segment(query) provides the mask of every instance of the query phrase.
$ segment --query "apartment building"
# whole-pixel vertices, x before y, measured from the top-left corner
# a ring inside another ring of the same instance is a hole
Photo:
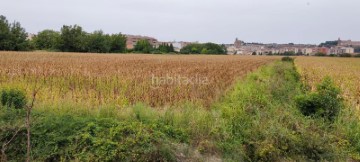
[[[126,45],[127,49],[133,49],[136,44],[139,40],[146,40],[150,42],[153,46],[157,46],[158,44],[158,40],[154,38],[146,36],[134,35],[125,35],[127,38]]]
[[[345,47],[337,46],[335,47],[331,47],[329,51],[329,54],[336,54],[336,55],[348,53],[349,54],[353,54],[354,52],[354,48],[350,47]]]

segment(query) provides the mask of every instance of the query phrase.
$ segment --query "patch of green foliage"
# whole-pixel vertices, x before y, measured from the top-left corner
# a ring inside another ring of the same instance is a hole
[[[19,22],[14,21],[13,23],[9,23],[5,16],[0,15],[0,51],[6,50],[9,51],[27,51],[32,49],[30,43],[27,39],[27,34],[25,30],[21,25]]]
[[[339,57],[352,57],[352,55],[347,53],[343,54],[340,54]]]
[[[219,105],[222,109],[223,118],[225,118],[228,135],[224,136],[219,145],[222,150],[225,157],[230,161],[321,161],[333,161],[342,160],[346,159],[349,142],[343,135],[338,134],[338,128],[331,128],[327,122],[310,118],[304,117],[296,106],[295,97],[303,93],[303,90],[299,75],[291,62],[281,62],[249,75],[247,79],[236,84],[235,88]]]
[[[37,113],[32,128],[32,159],[39,161],[69,161],[73,160],[78,161],[175,161],[175,154],[171,148],[174,142],[188,139],[182,131],[171,126],[166,126],[159,122],[146,121],[149,119],[141,115],[148,115],[144,112],[139,112],[144,110],[139,110],[134,114],[134,118],[129,118],[126,120],[118,120],[114,118],[98,118],[94,116],[76,116],[68,114]],[[8,159],[19,161],[23,161],[24,155],[26,151],[26,136],[23,130],[16,137],[16,139],[10,146],[6,152]],[[1,125],[0,128],[0,140],[5,141],[12,136],[14,132],[15,127]],[[5,114],[1,118],[0,123],[5,122],[5,115],[11,115],[3,110],[0,114]],[[137,113],[142,114],[135,117]],[[7,119],[6,123],[10,122]]]
[[[161,54],[166,53],[174,53],[175,51],[173,45],[170,43],[171,44],[163,43],[161,44],[160,44],[158,48],[157,47],[156,51]]]
[[[134,47],[134,51],[141,53],[150,53],[152,52],[154,48],[150,43],[148,40],[142,39],[144,40],[141,40],[137,41],[137,42]]]
[[[65,52],[86,52],[109,53],[122,53],[126,52],[126,37],[120,33],[118,34],[105,34],[100,30],[92,32],[94,33],[89,33],[85,32],[81,26],[76,25],[72,26],[64,25],[58,34],[53,33],[49,35],[43,36],[46,31],[39,32],[38,36],[34,38],[35,44],[39,47],[38,42],[47,42],[47,44],[52,44],[51,47],[55,47],[57,50]],[[39,48],[42,49],[49,50],[46,48]]]
[[[288,57],[282,57],[281,61],[282,60],[283,61],[294,62],[294,58]]]
[[[330,77],[325,77],[322,83],[317,86],[317,91],[315,92],[311,92],[307,94],[299,96],[296,98],[297,104],[301,111],[304,115],[309,116],[322,117],[330,121],[334,121],[337,116],[338,116],[340,111],[343,106],[342,104],[342,100],[340,97],[340,92],[339,88],[337,88],[333,82]]]
[[[329,47],[337,46],[339,42],[337,41],[327,41],[324,43],[322,43],[318,46],[321,47],[328,47],[331,48]]]
[[[10,107],[14,107],[15,109],[19,109],[24,108],[27,102],[26,95],[23,91],[16,89],[10,88],[12,89],[5,89],[1,90],[0,94],[0,98],[2,106]]]
[[[184,47],[180,50],[180,53],[185,54],[226,54],[227,52],[226,47],[224,45],[220,45],[212,43],[198,44],[197,44],[193,43],[195,44],[190,44]]]
[[[293,56],[297,54],[293,51],[287,51],[281,54],[282,55],[289,56]]]
[[[314,55],[316,56],[320,56],[321,57],[328,56],[324,53],[319,52]]]

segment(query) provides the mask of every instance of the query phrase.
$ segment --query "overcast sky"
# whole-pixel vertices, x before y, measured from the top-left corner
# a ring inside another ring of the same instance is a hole
[[[328,40],[335,40],[339,37],[346,39],[360,40],[360,0],[0,0],[0,14],[5,16],[11,21],[15,20],[21,22],[28,32],[35,33],[44,29],[60,30],[62,25],[78,24],[89,32],[100,29],[107,33],[120,33],[152,36],[161,41],[192,41],[226,43],[232,43],[236,37],[247,42],[280,43],[318,43]]]

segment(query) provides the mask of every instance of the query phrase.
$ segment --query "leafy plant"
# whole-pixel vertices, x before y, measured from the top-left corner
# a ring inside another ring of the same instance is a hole
[[[326,54],[321,52],[319,52],[315,54],[315,56],[319,56],[323,57],[327,55]]]
[[[342,106],[342,100],[340,96],[340,91],[334,84],[330,77],[325,77],[322,83],[317,86],[317,90],[318,91],[307,94],[298,96],[296,99],[297,105],[300,109],[300,110],[304,115],[309,116],[322,117],[331,121],[332,121],[337,117]]]
[[[17,108],[15,109],[20,109],[25,107],[27,101],[26,100],[26,96],[24,92],[20,90],[16,89],[10,89],[6,90],[2,90],[1,93],[1,103],[3,106],[12,107]]]
[[[280,60],[285,61],[293,62],[294,60],[295,59],[287,56],[285,57],[281,57],[283,58]]]
[[[341,54],[338,56],[343,57],[352,57],[352,55],[348,53],[343,53],[345,54]]]

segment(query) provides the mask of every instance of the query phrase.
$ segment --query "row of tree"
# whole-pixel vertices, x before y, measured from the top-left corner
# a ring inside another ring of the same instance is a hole
[[[44,30],[38,33],[33,39],[34,44],[36,49],[43,50],[51,50],[67,52],[83,52],[106,53],[122,53],[126,52],[126,37],[121,34],[104,34],[101,30],[90,33],[86,33],[80,26],[76,25],[72,26],[68,26],[64,25],[59,32],[51,30]]]
[[[101,31],[96,31],[92,33],[86,33],[81,27],[76,25],[72,26],[68,26],[64,25],[59,32],[51,30],[44,30],[38,33],[32,40],[28,40],[27,37],[28,36],[24,28],[22,28],[20,23],[18,22],[9,23],[5,16],[0,16],[0,50],[15,51],[24,51],[37,49],[40,50],[50,50],[68,52],[89,52],[104,53],[115,52],[119,53],[126,52],[126,37],[121,34],[105,34]]]
[[[100,30],[89,33],[85,32],[81,26],[75,25],[72,26],[64,25],[60,31],[46,30],[41,31],[31,39],[27,39],[27,34],[24,28],[22,28],[20,23],[18,22],[9,23],[5,16],[0,16],[0,50],[15,51],[40,50],[71,52],[81,52],[104,53],[123,53],[127,52],[140,53],[152,53],[156,54],[169,53],[176,53],[172,44],[163,43],[158,46],[154,46],[147,40],[139,40],[135,45],[133,49],[126,49],[126,36],[121,34],[106,34]],[[189,44],[181,49],[180,53],[185,54],[226,54],[227,52],[225,46],[212,43],[206,43],[204,44]]]
[[[329,48],[333,46],[337,46],[339,42],[337,41],[327,41],[324,43],[322,43],[318,46],[321,47],[328,47]]]
[[[174,48],[172,44],[162,44],[158,47],[153,46],[148,40],[139,40],[132,50],[126,48],[126,36],[121,34],[104,34],[104,32],[100,30],[89,33],[85,32],[81,26],[76,25],[70,26],[64,25],[60,31],[46,30],[41,31],[29,41],[27,38],[27,34],[24,28],[22,28],[20,22],[9,23],[5,16],[0,16],[0,50],[15,51],[40,50],[58,51],[67,52],[83,52],[106,53],[123,53],[127,52],[142,53],[170,53],[175,52]]]
[[[145,40],[139,40],[135,45],[133,50],[131,51],[134,53],[150,53],[157,54],[172,53],[176,53],[172,44],[163,43],[161,44],[157,47],[152,45],[148,40],[144,39]],[[130,49],[129,52],[131,52]]]
[[[180,50],[180,53],[185,54],[227,54],[227,50],[225,46],[226,45],[220,45],[213,43],[197,44],[193,43],[195,44],[190,44],[184,47]]]

